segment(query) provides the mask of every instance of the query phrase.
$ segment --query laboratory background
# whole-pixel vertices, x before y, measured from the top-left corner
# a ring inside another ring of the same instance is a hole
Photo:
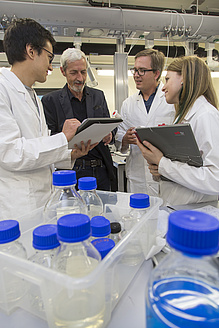
[[[164,319],[165,324],[157,322],[150,311],[149,306],[153,301],[146,296],[147,291],[159,275],[171,271],[177,276],[179,272],[188,276],[187,285],[194,274],[204,280],[206,291],[203,297],[212,292],[208,284],[216,291],[211,300],[202,298],[202,302],[211,308],[210,315],[206,314],[206,320],[215,320],[212,326],[203,324],[202,328],[219,327],[219,260],[219,201],[177,206],[163,206],[160,197],[144,197],[139,200],[127,193],[125,166],[127,154],[123,154],[113,145],[109,145],[117,178],[115,192],[96,191],[95,184],[92,188],[95,200],[93,206],[103,208],[96,215],[104,215],[108,222],[122,224],[113,234],[112,230],[105,233],[104,237],[115,241],[108,255],[93,255],[100,263],[85,279],[68,277],[49,268],[12,256],[8,256],[0,246],[0,328],[52,328],[56,327],[69,328],[146,328],[188,327],[185,322],[179,323],[177,315],[168,317],[169,322],[174,322],[172,326]],[[88,62],[87,86],[99,89],[104,93],[111,117],[119,117],[123,101],[137,91],[131,70],[135,63],[135,56],[139,51],[150,48],[159,50],[166,56],[161,81],[165,83],[166,68],[175,58],[185,56],[197,56],[204,60],[210,69],[214,88],[219,100],[219,0],[166,0],[134,0],[74,0],[57,1],[43,0],[0,0],[0,67],[10,67],[3,49],[4,31],[12,20],[19,18],[32,18],[50,31],[56,42],[54,49],[53,71],[49,71],[46,82],[42,83],[36,82],[33,87],[40,98],[52,91],[58,90],[64,87],[66,80],[60,70],[60,57],[64,50],[74,47],[84,52]],[[197,253],[189,243],[189,231],[185,238],[188,243],[186,253],[175,238],[178,220],[185,227],[194,210],[201,211],[194,215],[198,225],[202,219],[207,223],[203,230],[208,232],[203,248],[207,253]],[[45,209],[39,209],[34,212],[20,217],[20,240],[23,245],[19,251],[25,253],[22,257],[34,258],[41,246],[32,247],[33,235],[33,227],[48,223],[57,224],[56,220],[45,220]],[[60,232],[59,238],[54,247],[58,247],[65,239],[64,232]],[[58,177],[52,176],[58,181],[55,187],[56,197],[60,191]],[[67,187],[76,186],[75,176],[73,176]],[[199,302],[190,294],[194,310]],[[127,217],[135,218],[135,224],[128,225]],[[187,306],[186,297],[181,309],[186,311]],[[170,215],[173,220],[172,226],[167,226]],[[200,327],[197,319],[191,327]],[[159,266],[161,261],[167,259],[163,267]],[[197,314],[205,316],[205,312],[198,310]],[[168,283],[164,280],[164,291]],[[191,292],[193,287],[186,285]],[[177,249],[172,252],[169,247]],[[209,256],[205,263],[205,255]],[[54,214],[59,212],[56,207]],[[83,299],[84,294],[89,296]]]

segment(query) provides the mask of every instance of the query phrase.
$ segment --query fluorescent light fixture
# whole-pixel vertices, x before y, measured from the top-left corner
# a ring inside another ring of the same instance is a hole
[[[211,77],[214,78],[219,78],[219,72],[211,72]]]
[[[219,72],[211,72],[211,77],[214,78],[219,78]],[[164,77],[166,76],[167,71],[163,71],[161,76]]]
[[[114,70],[108,69],[97,69],[97,74],[100,76],[114,76]],[[132,72],[131,74],[130,70],[128,70],[128,76],[132,76]]]

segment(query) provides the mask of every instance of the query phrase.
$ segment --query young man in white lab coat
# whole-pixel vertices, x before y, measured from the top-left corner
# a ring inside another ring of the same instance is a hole
[[[51,34],[39,24],[31,19],[19,19],[11,24],[8,28],[5,33],[3,44],[11,69],[2,68],[0,76],[0,194],[0,213],[1,219],[16,218],[37,208],[44,206],[51,192],[52,178],[52,164],[59,161],[62,168],[71,168],[74,159],[87,153],[90,148],[90,142],[87,146],[83,145],[82,149],[77,148],[76,150],[72,151],[68,149],[68,141],[72,139],[80,122],[74,119],[66,120],[62,132],[53,136],[49,136],[49,132],[46,124],[42,105],[31,86],[36,82],[45,82],[49,71],[52,70],[52,61],[54,57],[53,50],[53,46],[55,42]]]
[[[136,87],[139,91],[125,100],[122,105],[121,112],[121,117],[123,120],[118,129],[116,137],[116,144],[118,149],[123,153],[130,152],[126,160],[127,191],[134,193],[146,193],[152,196],[157,196],[159,186],[158,182],[154,181],[152,176],[148,168],[148,164],[144,159],[137,145],[137,138],[135,134],[135,128],[142,126],[147,127],[173,123],[175,112],[174,105],[167,104],[164,94],[162,91],[163,83],[159,81],[164,65],[164,54],[154,49],[146,49],[136,54],[135,59],[135,65],[133,69],[131,69],[136,85]]]

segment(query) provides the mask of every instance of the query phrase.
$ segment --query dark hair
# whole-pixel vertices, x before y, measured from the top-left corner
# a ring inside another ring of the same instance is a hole
[[[56,43],[51,33],[47,30],[44,27],[34,20],[29,18],[25,18],[23,19],[19,19],[14,21],[10,24],[5,33],[3,42],[4,50],[6,53],[9,64],[12,65],[16,62],[23,62],[26,58],[26,45],[31,44],[35,50],[36,48],[39,55],[43,49],[40,48],[45,46],[48,40],[54,47],[55,43]]]
[[[151,68],[155,71],[157,71],[157,69],[160,73],[157,79],[157,81],[160,79],[162,71],[163,71],[165,57],[163,53],[155,49],[145,49],[139,52],[135,55],[135,60],[140,57],[145,57],[149,56],[151,59]]]

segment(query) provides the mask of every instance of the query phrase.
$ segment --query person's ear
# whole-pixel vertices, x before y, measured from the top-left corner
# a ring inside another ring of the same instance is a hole
[[[26,53],[27,57],[33,60],[34,59],[36,50],[34,49],[33,48],[31,44],[27,44],[26,47]]]
[[[158,70],[157,69],[154,73],[155,78],[157,81],[160,75],[160,71]]]
[[[64,77],[66,77],[65,70],[64,72],[63,67],[60,67],[61,73],[62,73]]]

